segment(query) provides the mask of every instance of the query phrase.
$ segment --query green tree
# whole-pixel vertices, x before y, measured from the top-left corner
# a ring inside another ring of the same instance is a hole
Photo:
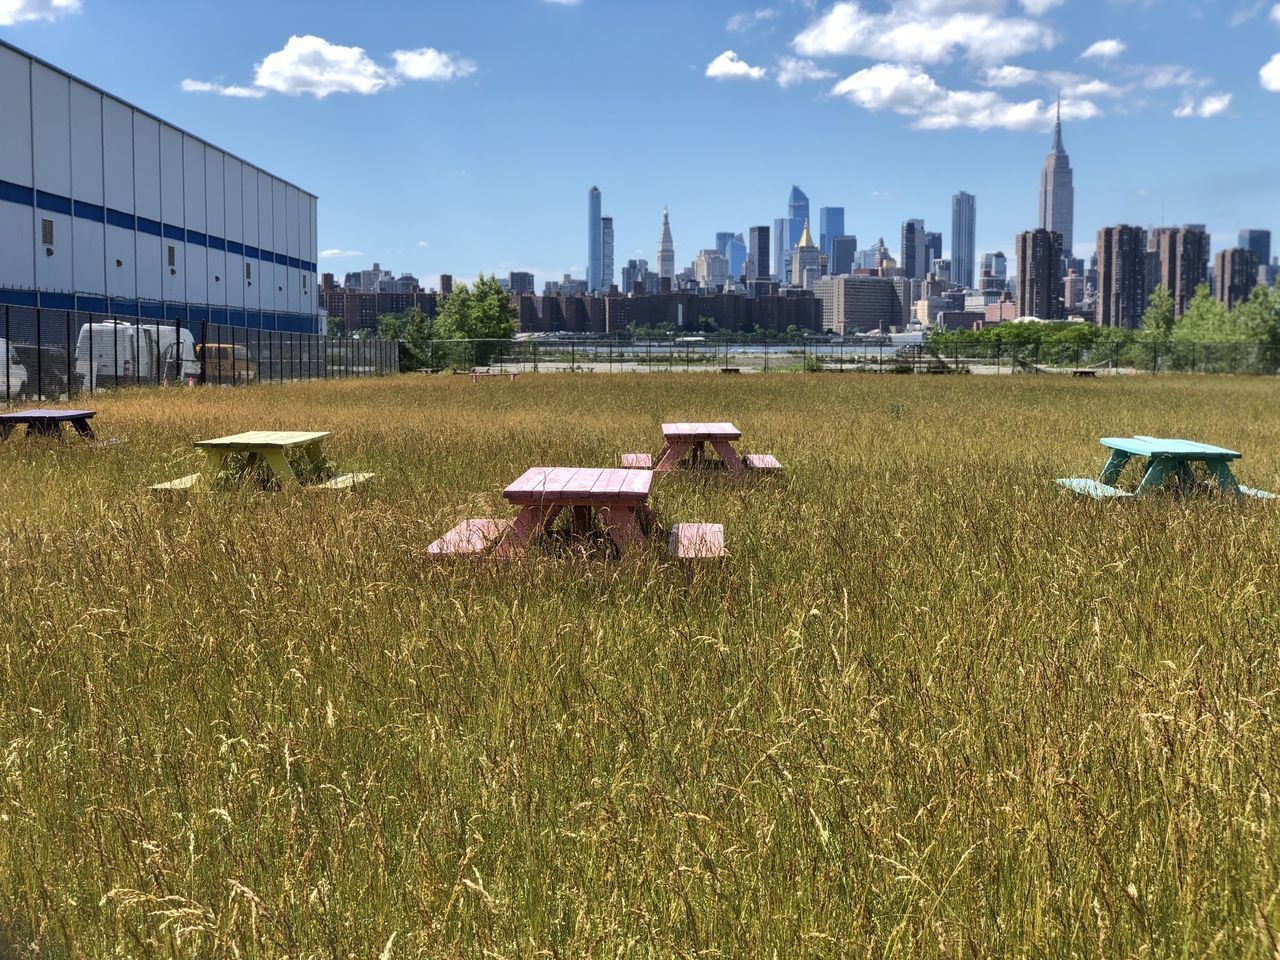
[[[329,315],[326,320],[326,329],[328,335],[334,337],[341,336],[345,331],[344,317],[339,316]]]
[[[1219,342],[1238,338],[1230,322],[1230,316],[1225,306],[1214,298],[1207,283],[1203,283],[1197,286],[1195,293],[1183,314],[1174,324],[1174,338],[1182,341],[1205,342]]]
[[[1172,334],[1175,322],[1173,300],[1167,288],[1161,284],[1154,292],[1141,322],[1141,330],[1149,337],[1160,339],[1168,339]]]
[[[459,284],[455,286],[434,324],[433,338],[437,340],[470,340],[487,342],[474,344],[474,352],[451,349],[450,363],[456,367],[470,359],[477,365],[487,365],[503,346],[500,341],[510,340],[517,330],[518,314],[509,296],[494,277],[482,276],[473,285]]]
[[[415,306],[400,314],[384,314],[378,318],[378,333],[381,338],[398,340],[400,344],[400,368],[402,372],[419,369],[430,364],[433,321],[421,308]]]

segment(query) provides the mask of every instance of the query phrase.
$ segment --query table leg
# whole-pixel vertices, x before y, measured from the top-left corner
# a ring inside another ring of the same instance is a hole
[[[591,530],[591,507],[579,506],[572,507],[572,532],[575,537],[585,537],[589,535]]]
[[[640,507],[637,513],[637,517],[642,533],[647,537],[652,536],[657,524],[655,513],[647,503]]]
[[[95,434],[87,418],[80,418],[71,421],[72,425],[78,434],[83,438],[87,440],[91,440],[95,439]]]
[[[1117,482],[1124,468],[1131,458],[1131,454],[1118,450],[1113,450],[1107,462],[1099,479],[1100,483],[1111,486]]]
[[[1185,461],[1178,461],[1173,469],[1180,488],[1184,494],[1190,495],[1196,492],[1195,487],[1195,478],[1194,473],[1189,463]]]
[[[301,485],[296,475],[288,462],[283,450],[273,448],[259,451],[255,451],[268,466],[283,489],[290,490],[300,489]]]
[[[741,458],[737,454],[731,443],[727,441],[713,441],[712,444],[714,449],[727,466],[732,474],[741,474],[745,472],[746,468]]]
[[[7,441],[11,434],[13,429],[13,424],[10,422],[4,421],[6,422],[0,422],[0,442]]]
[[[32,436],[37,436],[60,440],[62,436],[62,425],[60,421],[43,419],[33,419],[27,423],[27,435]]]
[[[1205,463],[1208,468],[1216,477],[1221,492],[1240,496],[1240,491],[1238,483],[1227,461],[1223,460],[1218,460]]]
[[[620,553],[625,553],[631,549],[640,550],[646,541],[641,526],[637,519],[635,507],[623,506],[599,508],[598,515]]]
[[[705,441],[697,441],[692,446],[691,467],[696,468],[703,467],[705,460]]]
[[[1166,458],[1154,457],[1149,459],[1147,471],[1136,493],[1137,496],[1143,496],[1160,490],[1170,470],[1171,464]]]
[[[689,452],[691,444],[677,441],[667,441],[661,454],[655,470],[656,474],[669,472],[677,466]]]
[[[496,557],[511,557],[521,554],[536,535],[544,533],[562,509],[562,505],[550,504],[548,505],[533,505],[524,507],[495,551]]]

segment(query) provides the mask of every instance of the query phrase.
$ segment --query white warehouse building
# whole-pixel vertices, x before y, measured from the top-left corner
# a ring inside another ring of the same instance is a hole
[[[73,310],[196,324],[208,322],[262,329],[314,333],[319,331],[317,273],[317,197],[5,43],[0,43],[0,305]]]

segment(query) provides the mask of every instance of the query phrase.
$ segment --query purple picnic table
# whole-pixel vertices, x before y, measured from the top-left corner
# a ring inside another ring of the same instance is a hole
[[[96,410],[35,409],[10,413],[0,414],[0,441],[7,440],[16,426],[25,424],[27,436],[41,436],[62,439],[62,423],[70,423],[79,435],[91,441],[95,436],[88,421],[96,415]]]
[[[593,512],[620,551],[641,547],[652,526],[653,517],[648,504],[653,475],[652,470],[566,467],[536,467],[529,469],[503,491],[504,498],[522,509],[497,550],[498,556],[512,556],[522,553],[535,536],[545,533],[564,508],[571,508],[575,535],[589,531]]]

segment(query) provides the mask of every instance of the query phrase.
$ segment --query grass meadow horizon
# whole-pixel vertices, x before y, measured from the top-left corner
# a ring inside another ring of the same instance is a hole
[[[423,375],[222,389],[130,389],[91,398],[104,448],[16,439],[0,447],[0,957],[114,957],[1162,957],[1275,958],[1280,937],[1280,843],[1276,832],[1279,514],[1267,503],[1210,497],[1096,504],[1061,491],[1053,478],[1099,474],[1105,435],[1180,436],[1241,450],[1240,482],[1280,491],[1280,394],[1268,378],[594,375],[543,374],[508,380]],[[508,560],[430,560],[425,547],[462,518],[515,516],[499,491],[529,466],[615,466],[620,452],[658,451],[667,420],[730,420],[743,430],[742,451],[775,453],[785,468],[778,478],[677,475],[657,479],[652,502],[662,522],[722,522],[730,555],[722,564],[676,564],[661,547],[619,560],[592,546]],[[233,492],[158,500],[146,488],[200,467],[193,441],[251,429],[328,430],[331,460],[378,477],[354,495]]]

